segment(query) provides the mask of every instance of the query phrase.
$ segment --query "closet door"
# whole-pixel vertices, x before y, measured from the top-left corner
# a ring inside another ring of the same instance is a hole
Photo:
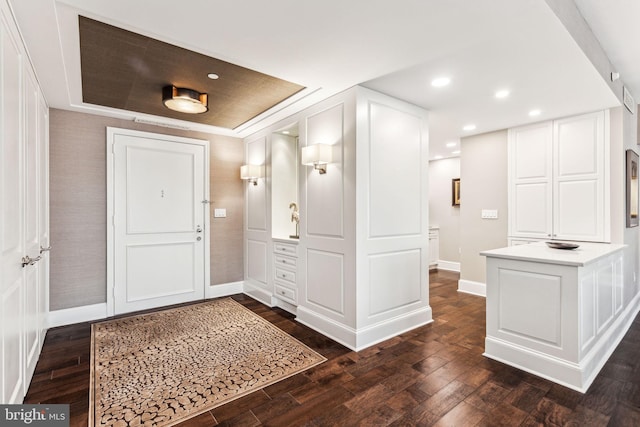
[[[32,261],[24,267],[25,282],[24,299],[25,314],[24,319],[24,329],[25,379],[30,379],[35,369],[40,349],[40,336],[39,315],[40,297],[39,293],[40,277],[40,240],[39,225],[40,199],[39,195],[40,189],[40,166],[38,136],[38,122],[40,94],[35,77],[25,68],[24,79],[24,145],[25,189],[24,193],[25,227],[24,239],[25,243],[25,253]],[[25,395],[29,384],[25,381],[24,388]]]
[[[605,200],[608,184],[608,154],[605,142],[605,111],[597,112],[555,121],[554,128],[554,239],[601,242],[610,240],[609,231],[609,203]]]
[[[1,360],[0,381],[2,388],[0,392],[0,403],[22,403],[25,380],[23,331],[24,295],[24,271],[21,262],[25,249],[23,236],[24,230],[24,209],[23,196],[24,182],[23,159],[23,147],[21,135],[21,118],[22,106],[21,93],[22,57],[15,32],[11,32],[4,7],[0,12],[0,179],[0,356]]]
[[[551,121],[533,125],[510,129],[508,135],[509,197],[509,236],[514,237],[549,239],[552,233],[552,147],[553,129]]]

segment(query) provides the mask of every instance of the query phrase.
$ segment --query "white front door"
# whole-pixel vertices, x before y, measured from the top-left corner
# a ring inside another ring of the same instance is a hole
[[[208,266],[208,232],[208,206],[205,202],[208,189],[208,165],[207,146],[203,141],[115,129],[109,129],[109,142],[111,146],[113,175],[111,181],[113,261],[108,264],[113,266],[113,314],[117,314],[190,301],[204,298]]]

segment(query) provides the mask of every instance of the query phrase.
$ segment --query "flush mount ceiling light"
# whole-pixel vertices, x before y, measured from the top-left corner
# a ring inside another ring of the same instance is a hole
[[[464,131],[471,131],[476,129],[476,125],[472,124],[467,124],[469,125],[465,125],[463,128]]]
[[[446,147],[452,148],[450,147],[454,147],[458,144],[455,142],[448,142],[450,143],[446,143]]]
[[[510,93],[509,90],[503,89],[502,90],[498,90],[495,94],[495,98],[501,99],[504,98],[508,97]]]
[[[432,79],[431,85],[435,87],[443,87],[448,85],[451,81],[452,80],[448,77],[440,77],[433,80]]]
[[[200,93],[194,90],[186,88],[177,88],[174,86],[165,86],[163,89],[163,104],[168,108],[175,111],[191,114],[199,114],[208,111],[208,95],[205,93]]]
[[[539,116],[541,113],[542,112],[538,109],[533,109],[535,110],[531,110],[528,114],[532,117]]]

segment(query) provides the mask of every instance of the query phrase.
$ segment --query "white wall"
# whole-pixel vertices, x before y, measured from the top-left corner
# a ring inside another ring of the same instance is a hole
[[[439,260],[460,263],[460,206],[452,206],[452,179],[456,178],[460,178],[460,157],[455,157],[439,160],[434,160],[429,163],[429,219],[430,225],[439,227]]]

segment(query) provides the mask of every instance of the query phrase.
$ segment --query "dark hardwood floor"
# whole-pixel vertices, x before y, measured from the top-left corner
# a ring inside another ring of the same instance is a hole
[[[327,362],[185,422],[180,426],[252,426],[262,425],[357,426],[414,426],[499,426],[640,426],[640,318],[636,318],[631,328],[586,394],[579,393],[482,356],[485,331],[485,302],[483,298],[456,292],[458,274],[441,271],[430,274],[430,302],[435,320],[432,324],[416,329],[357,353],[353,352],[294,321],[291,315],[279,309],[271,309],[243,295],[237,295],[233,298],[327,357]],[[70,403],[72,427],[87,425],[90,342],[90,323],[51,329],[48,333],[25,403]]]

